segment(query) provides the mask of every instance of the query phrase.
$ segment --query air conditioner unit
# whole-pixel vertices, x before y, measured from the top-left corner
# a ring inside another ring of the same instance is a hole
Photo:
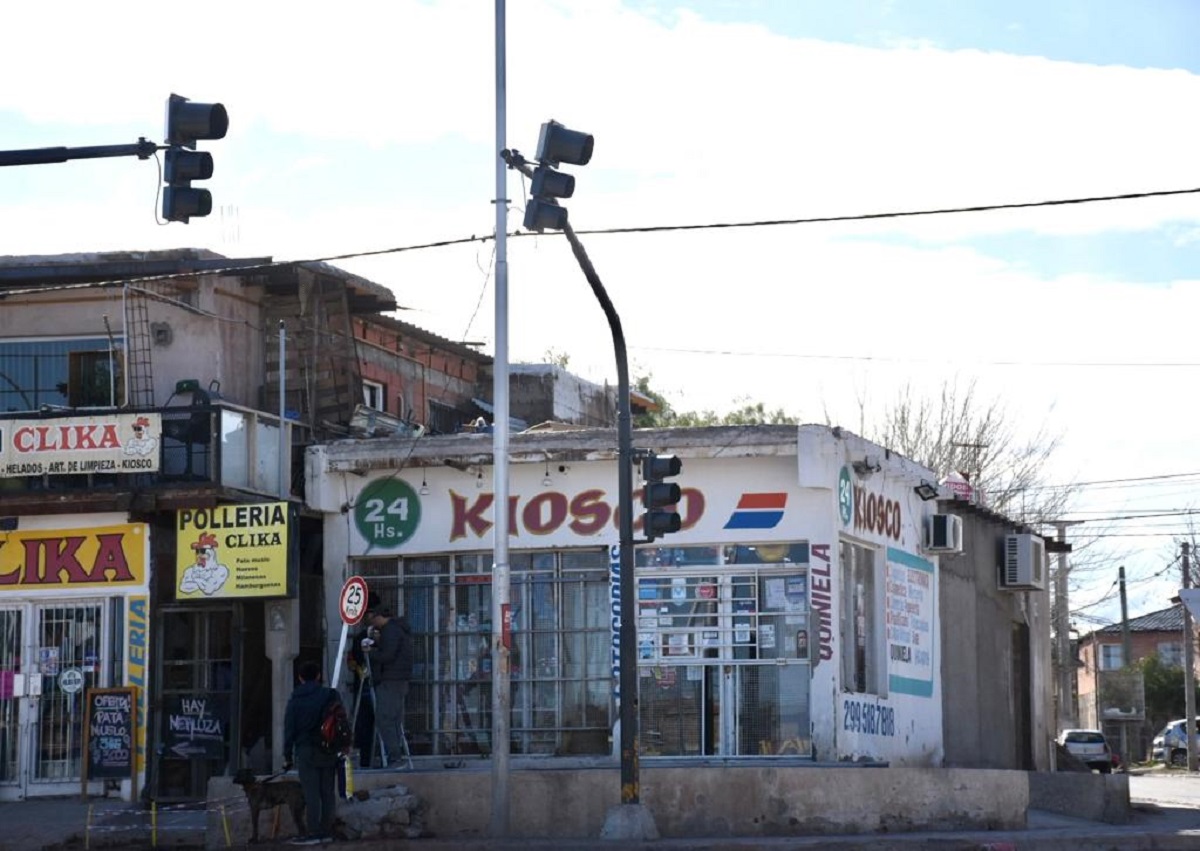
[[[948,514],[934,514],[926,517],[925,528],[925,540],[924,549],[929,552],[946,553],[962,553],[962,521],[959,516]]]
[[[1033,534],[1009,534],[1004,537],[1004,548],[1000,576],[1000,588],[1008,590],[1043,590],[1046,586],[1046,575],[1044,543],[1041,537]]]

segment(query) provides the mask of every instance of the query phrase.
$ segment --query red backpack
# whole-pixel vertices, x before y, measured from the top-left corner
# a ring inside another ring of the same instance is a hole
[[[328,753],[343,755],[348,753],[353,743],[353,735],[348,716],[339,696],[335,693],[324,709],[320,726],[320,742],[322,750]]]

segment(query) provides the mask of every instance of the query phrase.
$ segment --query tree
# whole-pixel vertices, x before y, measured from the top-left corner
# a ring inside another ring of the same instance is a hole
[[[940,480],[955,472],[967,477],[972,486],[986,495],[986,504],[995,510],[1032,524],[1060,518],[1076,489],[1071,486],[1047,487],[1043,473],[1062,441],[1061,435],[1050,432],[1044,422],[1029,435],[1021,436],[1000,399],[982,400],[973,381],[961,389],[956,381],[946,381],[935,396],[918,396],[910,385],[905,385],[885,408],[880,423],[867,437],[934,470]]]
[[[795,424],[800,421],[780,408],[768,412],[763,402],[752,403],[746,398],[739,399],[741,407],[723,414],[711,410],[678,412],[665,397],[651,388],[651,375],[634,378],[634,390],[653,401],[657,410],[648,410],[635,416],[632,424],[639,428],[668,427],[686,427],[720,425]]]
[[[1145,690],[1145,712],[1147,724],[1156,732],[1172,720],[1185,716],[1185,681],[1183,667],[1166,665],[1155,655],[1150,655],[1136,662],[1135,666],[1142,671]],[[1196,685],[1197,705],[1200,705],[1200,684]]]
[[[1049,485],[1044,474],[1062,442],[1062,435],[1051,431],[1045,421],[1023,434],[1000,399],[982,399],[973,380],[962,388],[957,381],[946,381],[933,396],[919,396],[909,384],[900,389],[892,402],[886,405],[876,428],[863,425],[864,435],[934,470],[939,481],[954,472],[964,475],[983,497],[988,508],[1035,528],[1045,527],[1066,515],[1079,490],[1075,484]],[[1103,549],[1097,546],[1109,524],[1090,524],[1073,535],[1069,577],[1075,590],[1093,574],[1120,562],[1126,554],[1113,550],[1110,542]],[[864,405],[860,400],[860,418],[866,423]]]

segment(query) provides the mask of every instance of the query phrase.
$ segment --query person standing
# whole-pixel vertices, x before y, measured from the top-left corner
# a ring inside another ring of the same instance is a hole
[[[371,653],[370,662],[376,697],[375,715],[376,727],[382,738],[388,762],[381,761],[381,766],[402,763],[404,722],[407,696],[413,668],[412,631],[403,616],[393,616],[389,608],[381,607],[368,613],[368,621],[378,632],[378,639],[366,647]]]
[[[283,753],[285,771],[297,768],[306,806],[307,834],[293,840],[293,844],[317,844],[332,840],[332,830],[335,813],[335,791],[337,755],[323,750],[321,740],[321,726],[326,707],[333,701],[341,701],[338,692],[321,684],[321,668],[315,661],[304,661],[299,668],[299,683],[289,699],[285,712]],[[297,830],[305,830],[303,826],[297,825]]]

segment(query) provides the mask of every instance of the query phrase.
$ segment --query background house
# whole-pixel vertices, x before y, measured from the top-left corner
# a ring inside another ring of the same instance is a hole
[[[1129,619],[1125,624],[1111,624],[1081,636],[1077,643],[1077,661],[1076,676],[1080,726],[1102,730],[1114,745],[1120,743],[1124,755],[1131,761],[1145,759],[1149,753],[1150,740],[1167,722],[1183,716],[1182,703],[1184,696],[1180,690],[1180,709],[1178,713],[1166,713],[1147,706],[1142,672],[1126,667],[1151,657],[1156,658],[1163,666],[1183,670],[1183,605],[1177,605]],[[1129,659],[1125,658],[1124,647],[1127,632],[1129,643]]]

